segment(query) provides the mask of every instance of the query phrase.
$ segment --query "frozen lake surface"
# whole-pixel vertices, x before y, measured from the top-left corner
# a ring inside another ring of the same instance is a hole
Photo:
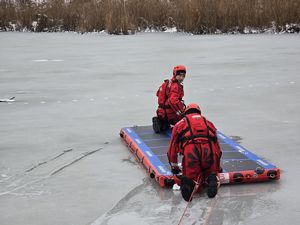
[[[220,131],[238,140],[240,144],[282,169],[282,179],[278,182],[244,185],[222,186],[216,199],[208,199],[205,194],[194,199],[182,224],[248,224],[296,224],[300,216],[300,196],[298,192],[300,183],[298,173],[300,157],[300,116],[300,35],[218,35],[196,36],[173,33],[146,33],[129,36],[114,36],[94,34],[52,33],[0,33],[0,100],[15,97],[14,102],[0,102],[0,225],[54,225],[147,224],[177,224],[186,205],[179,192],[162,189],[149,178],[121,141],[118,134],[121,127],[150,124],[156,108],[155,92],[163,79],[170,78],[173,66],[177,64],[185,64],[188,69],[185,85],[185,101],[199,103],[205,116],[213,122]]]

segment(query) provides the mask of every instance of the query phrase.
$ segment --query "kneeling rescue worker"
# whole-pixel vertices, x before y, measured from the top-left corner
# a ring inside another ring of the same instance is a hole
[[[172,170],[172,174],[179,174],[181,171],[178,165],[178,154],[183,155],[182,164],[182,176],[176,176],[175,181],[180,187],[183,198],[187,201],[192,201],[192,193],[200,192],[205,185],[207,185],[207,194],[209,198],[213,198],[217,194],[218,188],[218,179],[217,175],[220,170],[220,159],[222,154],[219,143],[217,138],[216,129],[212,122],[209,121],[201,115],[201,108],[196,104],[190,104],[185,108],[184,118],[179,121],[173,128],[172,135],[168,152],[168,157]]]
[[[157,133],[161,132],[168,129],[170,125],[174,125],[181,119],[184,112],[185,106],[183,100],[184,92],[182,83],[185,78],[186,72],[186,67],[182,65],[176,65],[173,70],[173,76],[171,80],[164,80],[164,81],[159,88],[156,94],[158,98],[158,108],[156,112],[157,116],[152,118],[153,126],[153,130]]]

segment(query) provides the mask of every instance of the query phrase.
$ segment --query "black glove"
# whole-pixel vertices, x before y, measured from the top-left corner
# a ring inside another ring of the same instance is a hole
[[[171,168],[171,172],[176,175],[180,173],[181,173],[181,171],[179,167],[177,166],[175,166]]]

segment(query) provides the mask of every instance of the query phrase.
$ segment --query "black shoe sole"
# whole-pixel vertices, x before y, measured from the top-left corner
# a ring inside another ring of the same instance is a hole
[[[218,191],[218,183],[217,178],[215,174],[210,174],[208,178],[208,183],[207,196],[210,198],[214,198],[216,195]]]
[[[182,176],[181,179],[181,193],[184,200],[188,202],[189,200],[192,201],[192,200],[191,196],[194,190],[195,184],[193,181],[187,178]]]

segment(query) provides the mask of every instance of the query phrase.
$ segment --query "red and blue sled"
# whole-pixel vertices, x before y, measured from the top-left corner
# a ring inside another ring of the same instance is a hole
[[[126,127],[121,129],[120,134],[121,138],[135,156],[139,162],[143,164],[152,179],[153,178],[158,182],[161,187],[170,187],[174,183],[173,178],[174,178],[167,158],[167,153],[171,135],[171,131],[160,134],[155,134],[151,126],[136,126],[134,127]],[[223,153],[221,160],[222,173],[219,173],[221,184],[248,183],[276,180],[280,179],[280,169],[260,158],[219,131],[217,133],[219,142]]]

